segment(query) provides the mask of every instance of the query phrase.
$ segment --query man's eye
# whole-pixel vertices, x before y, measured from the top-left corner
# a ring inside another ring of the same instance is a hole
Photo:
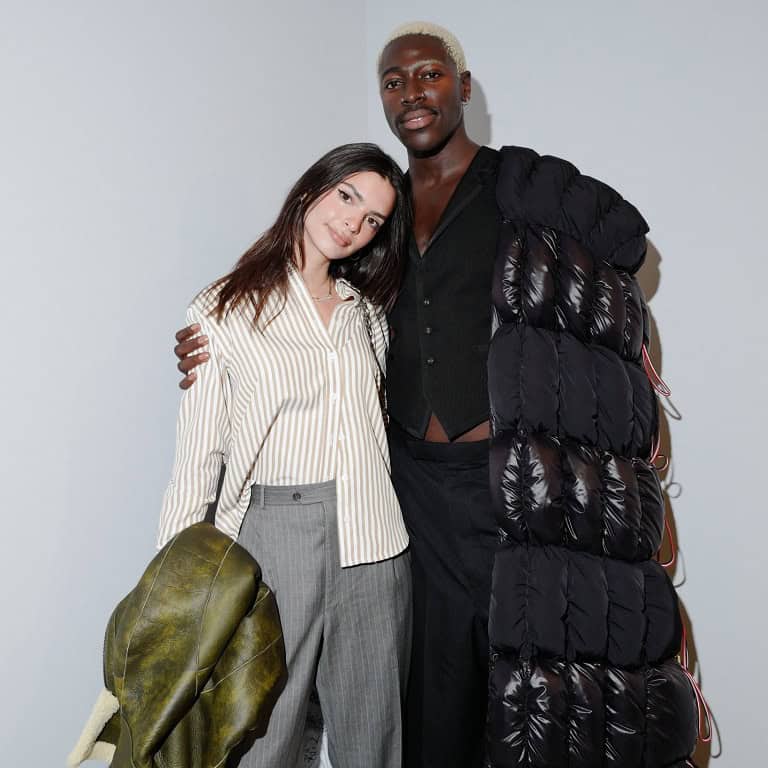
[[[396,87],[401,84],[402,81],[398,80],[390,80],[385,82],[383,86],[385,90],[392,90]]]
[[[429,71],[431,72],[427,72],[423,75],[424,79],[427,79],[432,80],[437,79],[442,76],[442,73],[435,71]]]

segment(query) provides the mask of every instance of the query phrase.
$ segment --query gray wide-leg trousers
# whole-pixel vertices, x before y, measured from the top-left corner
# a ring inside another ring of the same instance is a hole
[[[381,562],[340,568],[335,481],[325,483],[299,486],[252,486],[250,503],[237,540],[260,562],[263,578],[275,593],[285,640],[288,674],[287,684],[278,699],[265,732],[240,760],[239,768],[283,768],[297,765],[310,693],[317,686],[326,727],[330,757],[334,768],[402,768],[402,707],[407,681],[411,633],[411,577],[407,553]]]

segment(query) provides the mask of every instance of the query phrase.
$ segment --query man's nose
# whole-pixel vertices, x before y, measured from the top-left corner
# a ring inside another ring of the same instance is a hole
[[[401,102],[404,104],[413,104],[423,100],[425,96],[422,84],[417,78],[407,78],[402,94]]]

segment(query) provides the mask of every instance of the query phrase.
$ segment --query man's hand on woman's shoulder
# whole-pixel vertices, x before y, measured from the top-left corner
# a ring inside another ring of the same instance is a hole
[[[208,341],[207,336],[199,335],[201,329],[199,324],[195,323],[176,332],[175,337],[177,343],[174,348],[174,352],[179,360],[177,367],[184,376],[178,385],[183,391],[192,386],[197,377],[193,369],[209,359],[209,353],[205,351]]]

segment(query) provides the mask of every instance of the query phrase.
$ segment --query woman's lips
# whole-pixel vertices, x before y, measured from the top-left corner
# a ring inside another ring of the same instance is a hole
[[[328,226],[330,232],[332,237],[338,246],[345,247],[345,248],[351,245],[351,241],[344,238],[338,233],[330,226]]]

